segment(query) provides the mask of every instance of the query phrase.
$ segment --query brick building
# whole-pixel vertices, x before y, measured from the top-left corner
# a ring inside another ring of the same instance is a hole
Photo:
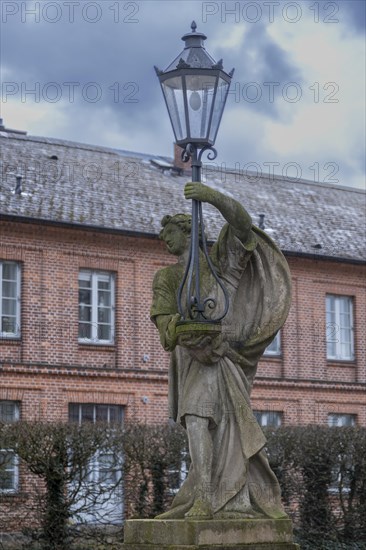
[[[183,196],[183,188],[190,175],[170,159],[34,136],[5,129],[0,128],[1,166],[0,254],[1,324],[0,353],[0,420],[35,419],[72,420],[126,418],[162,422],[167,421],[167,375],[169,355],[162,350],[156,330],[149,318],[152,278],[158,269],[174,261],[158,238],[161,217],[166,213],[189,212],[190,206]],[[262,424],[353,423],[366,426],[366,396],[365,193],[353,188],[222,170],[211,164],[202,170],[208,184],[238,199],[248,210],[256,224],[261,224],[282,249],[289,263],[293,280],[293,302],[287,322],[260,362],[252,396],[253,408]],[[9,465],[2,492],[15,496],[25,488],[15,459]],[[205,205],[208,237],[214,241],[223,222],[218,212]]]

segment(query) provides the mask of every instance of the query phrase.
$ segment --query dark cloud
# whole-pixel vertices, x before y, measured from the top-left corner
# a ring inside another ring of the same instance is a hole
[[[342,0],[337,3],[339,7],[339,11],[338,18],[340,23],[345,23],[344,18],[351,27],[351,28],[357,32],[363,34],[365,33],[366,21],[366,4],[364,0]]]
[[[268,32],[268,22],[264,18],[253,24],[242,19],[237,23],[231,15],[225,23],[219,13],[204,20],[202,10],[203,3],[195,1],[162,1],[152,0],[129,2],[95,1],[101,8],[101,18],[93,24],[90,20],[95,16],[92,10],[81,15],[82,2],[75,9],[74,22],[70,21],[64,2],[60,2],[63,12],[61,19],[52,24],[41,15],[39,23],[30,14],[23,23],[20,13],[3,17],[1,42],[2,50],[1,66],[11,73],[4,73],[6,80],[30,89],[38,82],[41,90],[40,102],[51,102],[41,96],[45,86],[52,82],[61,87],[63,102],[54,102],[53,109],[62,111],[64,123],[52,136],[102,145],[110,124],[112,136],[122,135],[115,147],[171,155],[173,137],[160,88],[153,66],[164,69],[183,48],[182,35],[189,31],[192,19],[196,19],[198,30],[208,35],[206,48],[217,60],[223,57],[226,70],[236,68],[217,143],[220,156],[217,161],[229,164],[255,162],[262,157],[266,146],[264,137],[252,128],[229,127],[228,120],[236,120],[232,114],[244,109],[251,120],[279,120],[284,124],[292,121],[287,119],[296,109],[282,109],[284,85],[295,84],[288,91],[291,96],[297,91],[295,85],[305,89],[303,68],[294,65],[290,52],[281,48]],[[335,17],[347,32],[361,32],[364,28],[365,3],[361,0],[319,3],[320,25],[331,4],[340,7]],[[245,27],[244,40],[239,48],[222,48],[213,38],[241,25]],[[101,96],[95,103],[91,100],[99,85]],[[70,87],[64,83],[75,82],[73,102]],[[31,105],[36,101],[28,94],[24,100]],[[25,5],[25,2],[3,2],[9,5]],[[96,88],[84,89],[87,83],[96,83]],[[55,89],[46,89],[52,98]],[[351,176],[352,168],[347,166],[347,175]],[[54,15],[50,10],[46,15],[51,19]],[[220,9],[221,2],[211,3]],[[12,120],[4,120],[11,128]],[[19,92],[14,98],[22,101]],[[307,24],[305,19],[297,24]],[[269,157],[268,162],[277,160]],[[33,128],[25,128],[31,133]]]
[[[56,88],[48,85],[54,83],[61,88],[62,98],[70,101],[70,109],[97,109],[102,106],[107,106],[118,114],[123,113],[124,125],[130,118],[136,124],[146,122],[146,109],[155,109],[160,99],[160,88],[153,68],[155,64],[163,67],[167,65],[175,53],[184,46],[179,38],[190,29],[192,3],[188,2],[180,7],[179,12],[173,2],[120,2],[121,6],[135,5],[139,9],[133,14],[123,10],[119,15],[120,21],[115,24],[110,8],[118,3],[105,1],[100,3],[102,16],[96,24],[88,23],[75,8],[74,24],[65,16],[53,25],[42,19],[36,24],[31,16],[27,16],[27,24],[20,21],[20,12],[15,16],[8,16],[3,28],[2,65],[12,71],[7,81],[24,88],[25,100],[30,103],[36,100],[34,95],[25,93],[39,83],[41,92],[40,99],[46,101],[56,93]],[[139,122],[139,112],[136,108],[137,103],[143,106],[145,114]],[[98,94],[99,89],[102,97],[93,104],[92,98]],[[83,90],[88,83],[96,83],[96,87],[90,86]],[[164,8],[164,17],[160,16]],[[20,90],[16,98],[21,96]]]
[[[292,93],[296,93],[296,86],[300,89],[303,81],[300,68],[293,65],[289,53],[283,50],[268,34],[266,26],[259,21],[256,25],[248,25],[242,47],[234,52],[230,49],[230,64],[235,65],[235,73],[228,103],[240,103],[245,107],[274,119],[279,118],[280,114],[279,103],[283,102],[283,91],[292,89]]]
[[[42,18],[38,24],[30,14],[26,16],[27,23],[20,22],[20,16],[8,16],[3,28],[2,64],[12,69],[12,80],[28,90],[38,83],[47,99],[47,92],[52,97],[57,91],[47,85],[52,82],[60,86],[64,99],[72,98],[76,108],[88,108],[88,99],[98,92],[91,87],[82,94],[83,86],[94,81],[102,92],[102,97],[98,104],[103,104],[118,112],[123,111],[125,117],[136,117],[135,101],[156,105],[160,92],[153,69],[154,63],[164,69],[182,48],[181,35],[188,31],[192,16],[199,15],[196,4],[192,2],[179,2],[179,9],[174,2],[152,2],[135,2],[139,9],[131,18],[136,19],[136,23],[125,21],[115,23],[110,8],[113,4],[109,2],[101,2],[101,20],[93,24],[81,17],[80,9],[75,9],[74,22],[70,22],[69,13],[64,11],[61,20],[51,24]],[[276,97],[274,102],[269,101],[269,87],[263,87],[263,82],[279,82],[300,81],[299,70],[291,65],[287,55],[268,35],[264,24],[260,23],[249,27],[243,47],[235,52],[231,51],[226,63],[236,67],[235,80],[231,101],[251,103],[252,108],[274,117],[278,116]],[[221,21],[214,21],[204,26],[204,31],[208,33],[207,49],[211,52],[209,39]],[[251,56],[254,51],[257,61],[253,64]],[[252,102],[258,93],[262,94],[258,101]],[[32,95],[27,93],[26,100],[32,102]],[[77,83],[70,88],[70,82]],[[54,16],[50,10],[48,17]],[[127,17],[122,12],[119,17]],[[257,85],[246,86],[252,82]]]

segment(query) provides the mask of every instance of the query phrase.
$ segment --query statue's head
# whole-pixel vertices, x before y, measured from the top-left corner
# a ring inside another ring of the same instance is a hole
[[[161,220],[162,229],[158,237],[166,243],[168,251],[172,254],[179,256],[188,248],[191,231],[191,223],[192,219],[190,214],[177,214],[173,216],[167,215]]]

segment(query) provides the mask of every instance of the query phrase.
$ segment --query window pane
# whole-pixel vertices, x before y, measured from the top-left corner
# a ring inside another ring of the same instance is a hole
[[[69,406],[69,421],[79,423],[79,408],[80,408],[78,404],[70,403]]]
[[[102,291],[104,290],[109,291],[110,289],[110,276],[103,276],[99,275],[98,278],[98,290]]]
[[[92,335],[91,334],[91,325],[89,324],[83,323],[79,323],[79,338],[82,339],[91,339]]]
[[[94,416],[94,405],[84,404],[82,406],[81,422],[93,422],[95,421]]]
[[[350,329],[351,325],[351,321],[350,316],[349,314],[341,314],[340,317],[340,326],[341,328]]]
[[[118,481],[117,476],[116,466],[114,456],[110,454],[103,454],[101,453],[98,458],[99,474],[99,482],[107,484],[114,484]]]
[[[101,323],[106,323],[110,324],[111,322],[111,310],[108,308],[98,308],[98,322]]]
[[[97,405],[96,408],[96,421],[103,422],[108,422],[108,406],[106,405]]]
[[[16,334],[17,332],[17,328],[16,317],[3,316],[1,320],[1,331],[5,333]]]
[[[341,343],[350,343],[351,341],[351,332],[349,328],[342,328],[340,331],[340,339]]]
[[[101,340],[106,340],[110,341],[111,339],[111,327],[108,325],[98,325],[98,339]]]
[[[19,417],[19,407],[18,403],[9,401],[0,401],[0,421],[7,423],[16,421]]]
[[[14,299],[3,298],[2,303],[2,314],[5,315],[16,316],[16,300]]]
[[[103,307],[107,307],[111,305],[111,293],[106,291],[99,291],[98,294],[98,306]]]
[[[91,307],[90,307],[83,304],[79,306],[79,317],[80,321],[91,322],[91,316],[92,312]]]
[[[341,314],[344,314],[349,315],[350,313],[350,302],[348,298],[344,297],[342,298],[340,298],[340,310]]]
[[[3,280],[14,281],[18,280],[17,279],[17,269],[18,265],[16,263],[12,263],[4,262],[3,265]]]
[[[327,309],[328,310],[333,310],[334,312],[335,306],[335,297],[331,295],[327,295],[326,299]]]
[[[17,296],[17,287],[16,282],[11,282],[3,281],[3,297],[12,298],[16,298]]]
[[[278,356],[281,352],[280,345],[280,333],[278,332],[275,337],[274,339],[269,346],[268,345],[264,352],[264,355],[268,354],[269,355],[273,355],[278,354]]]
[[[328,325],[333,324],[335,324],[336,319],[335,312],[334,310],[327,310],[326,316],[326,320]]]
[[[341,357],[344,359],[352,359],[352,353],[351,344],[349,343],[342,343],[341,346]]]
[[[79,274],[79,282],[84,286],[88,283],[90,284],[91,279],[92,275],[91,272],[87,271],[81,271]]]
[[[121,406],[115,405],[117,406],[110,406],[109,409],[110,419],[110,423],[121,423],[122,421],[122,414],[123,410]]]
[[[336,344],[337,343],[328,341],[327,344],[327,357],[330,358],[335,358],[336,356]]]
[[[345,427],[354,426],[356,423],[356,415],[350,414],[345,414],[333,413],[328,415],[328,425],[334,427]]]
[[[83,288],[79,288],[79,304],[91,305],[91,290]]]
[[[6,491],[15,489],[15,468],[16,470],[15,462],[15,458],[14,453],[0,451],[0,490]]]
[[[253,411],[254,415],[261,427],[278,427],[282,424],[283,414],[282,412],[272,411]]]

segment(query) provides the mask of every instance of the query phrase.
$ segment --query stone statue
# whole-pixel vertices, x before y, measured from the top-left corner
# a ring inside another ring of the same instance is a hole
[[[265,232],[252,225],[251,217],[238,202],[201,183],[188,183],[185,188],[185,198],[209,203],[218,209],[226,221],[210,253],[211,259],[229,294],[229,312],[222,321],[221,333],[215,335],[177,334],[177,324],[181,318],[178,312],[177,293],[186,265],[190,241],[190,215],[184,214],[163,217],[160,236],[165,242],[169,252],[178,257],[178,262],[157,272],[154,279],[151,318],[159,330],[162,346],[171,353],[169,377],[169,398],[170,416],[187,430],[191,465],[187,478],[173,501],[171,509],[157,517],[162,519],[259,518],[286,518],[280,499],[280,489],[276,478],[269,465],[264,449],[266,440],[251,409],[250,394],[259,359],[285,321],[289,310],[291,290],[290,273],[284,256]],[[207,295],[214,297],[219,307],[223,299],[219,286],[207,268],[202,267],[201,286]]]

